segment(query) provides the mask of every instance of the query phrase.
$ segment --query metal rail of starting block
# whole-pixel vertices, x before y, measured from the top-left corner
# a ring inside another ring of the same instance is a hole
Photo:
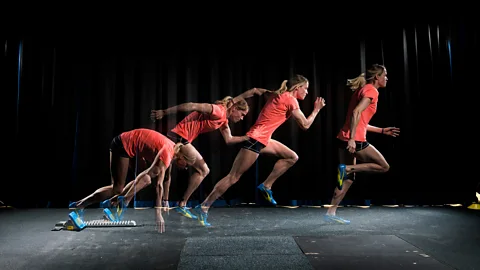
[[[71,220],[67,220],[69,221],[63,221],[57,222],[53,230],[54,231],[64,230],[75,231],[79,231],[85,228],[89,227],[135,227],[137,226],[136,222],[132,220],[124,221],[120,221],[98,220],[84,221],[85,226],[82,229],[78,229]]]

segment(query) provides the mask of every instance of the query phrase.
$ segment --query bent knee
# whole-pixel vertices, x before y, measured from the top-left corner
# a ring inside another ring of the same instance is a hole
[[[382,172],[385,173],[389,171],[390,169],[390,165],[387,163],[383,164],[381,164]]]
[[[293,164],[294,164],[299,160],[299,156],[294,152],[293,151],[289,157],[288,156],[288,161],[292,163]]]
[[[202,166],[197,170],[200,175],[204,178],[210,173],[210,170],[207,164],[205,164]]]
[[[143,182],[145,186],[149,186],[151,183],[151,179],[153,178],[149,175],[145,175],[145,177],[142,177],[140,181]]]
[[[380,164],[378,164],[380,167],[380,172],[385,173],[389,171],[390,169],[390,164],[389,164],[386,162],[380,162]]]
[[[161,169],[157,166],[153,166],[149,172],[148,174],[152,177],[155,177],[159,175],[161,171]]]

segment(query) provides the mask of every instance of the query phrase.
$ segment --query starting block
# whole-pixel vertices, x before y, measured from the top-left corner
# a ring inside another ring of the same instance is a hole
[[[83,221],[79,219],[77,215],[72,212],[68,221],[63,221],[57,222],[53,230],[54,231],[64,230],[75,231],[80,231],[88,227],[135,227],[137,226],[136,222],[132,220],[124,221],[119,221],[99,220]],[[72,220],[76,220],[76,225]]]
[[[66,221],[61,221],[56,223],[54,228],[53,231],[65,230],[74,231],[80,231],[88,227],[135,227],[137,226],[136,222],[132,220],[126,221],[116,221],[114,222],[106,220],[96,220],[86,221],[84,222],[85,226],[83,226],[80,228],[74,225],[74,223],[70,220]]]

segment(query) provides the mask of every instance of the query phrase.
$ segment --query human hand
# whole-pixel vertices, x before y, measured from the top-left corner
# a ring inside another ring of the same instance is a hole
[[[388,135],[394,137],[395,137],[399,136],[400,132],[400,128],[392,127],[386,127],[388,128],[383,128],[382,131],[383,134]]]
[[[349,139],[348,141],[347,150],[351,153],[355,153],[356,149],[356,143],[354,139]]]
[[[162,110],[151,110],[151,114],[150,116],[152,120],[158,120],[162,119],[165,115],[165,112]]]
[[[160,233],[166,232],[165,231],[165,222],[162,215],[161,210],[163,209],[159,208],[156,208],[155,210],[156,216],[155,214],[156,225],[155,229]]]
[[[265,125],[261,125],[257,127],[252,131],[251,137],[252,136],[254,138],[262,137],[265,133],[266,135],[266,127]]]
[[[314,110],[318,112],[326,105],[325,100],[325,99],[321,97],[317,97],[314,104]]]

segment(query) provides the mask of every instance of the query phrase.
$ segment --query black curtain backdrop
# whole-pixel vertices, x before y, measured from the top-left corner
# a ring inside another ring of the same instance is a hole
[[[219,39],[188,43],[189,38],[173,41],[126,37],[104,38],[81,36],[56,37],[20,36],[4,38],[5,48],[2,62],[3,86],[8,112],[4,158],[8,160],[4,175],[0,200],[17,207],[67,207],[69,202],[82,198],[102,186],[110,184],[109,167],[109,146],[113,137],[124,131],[142,127],[154,129],[164,134],[186,115],[181,113],[167,116],[164,120],[154,123],[149,118],[150,110],[170,107],[185,102],[213,102],[227,95],[234,96],[253,87],[277,89],[283,80],[294,74],[302,74],[310,80],[309,95],[300,105],[306,117],[310,114],[316,97],[323,96],[327,104],[308,131],[302,131],[291,118],[272,135],[299,155],[299,161],[273,185],[274,198],[282,205],[310,205],[329,204],[335,184],[337,159],[334,142],[337,132],[343,124],[351,91],[345,86],[346,80],[357,76],[373,63],[386,64],[389,80],[387,87],[380,90],[378,110],[370,124],[382,127],[396,126],[401,128],[401,136],[396,138],[370,133],[367,138],[385,157],[392,167],[388,173],[379,175],[360,175],[344,201],[358,204],[379,203],[461,203],[473,200],[477,179],[459,176],[463,160],[446,154],[457,149],[451,145],[464,142],[454,140],[456,132],[452,126],[464,120],[445,109],[452,103],[460,109],[458,92],[469,88],[477,73],[470,63],[478,63],[478,30],[471,24],[412,24],[383,26],[378,32],[356,32],[350,35],[332,29],[327,39],[305,42],[305,47],[274,46],[280,41],[252,42],[240,39],[232,42]],[[199,136],[193,144],[203,155],[211,171],[191,200],[203,200],[217,182],[228,173],[240,146],[226,146],[218,131]],[[270,172],[276,159],[262,155],[256,163],[222,198],[227,204],[236,201],[264,203],[255,188]],[[265,101],[263,97],[256,96],[248,100],[251,110],[242,122],[230,125],[234,135],[243,135],[254,122]],[[169,200],[174,202],[182,196],[190,171],[174,171]],[[137,205],[153,203],[155,194],[152,186],[136,195]],[[134,170],[127,181],[134,177]]]

